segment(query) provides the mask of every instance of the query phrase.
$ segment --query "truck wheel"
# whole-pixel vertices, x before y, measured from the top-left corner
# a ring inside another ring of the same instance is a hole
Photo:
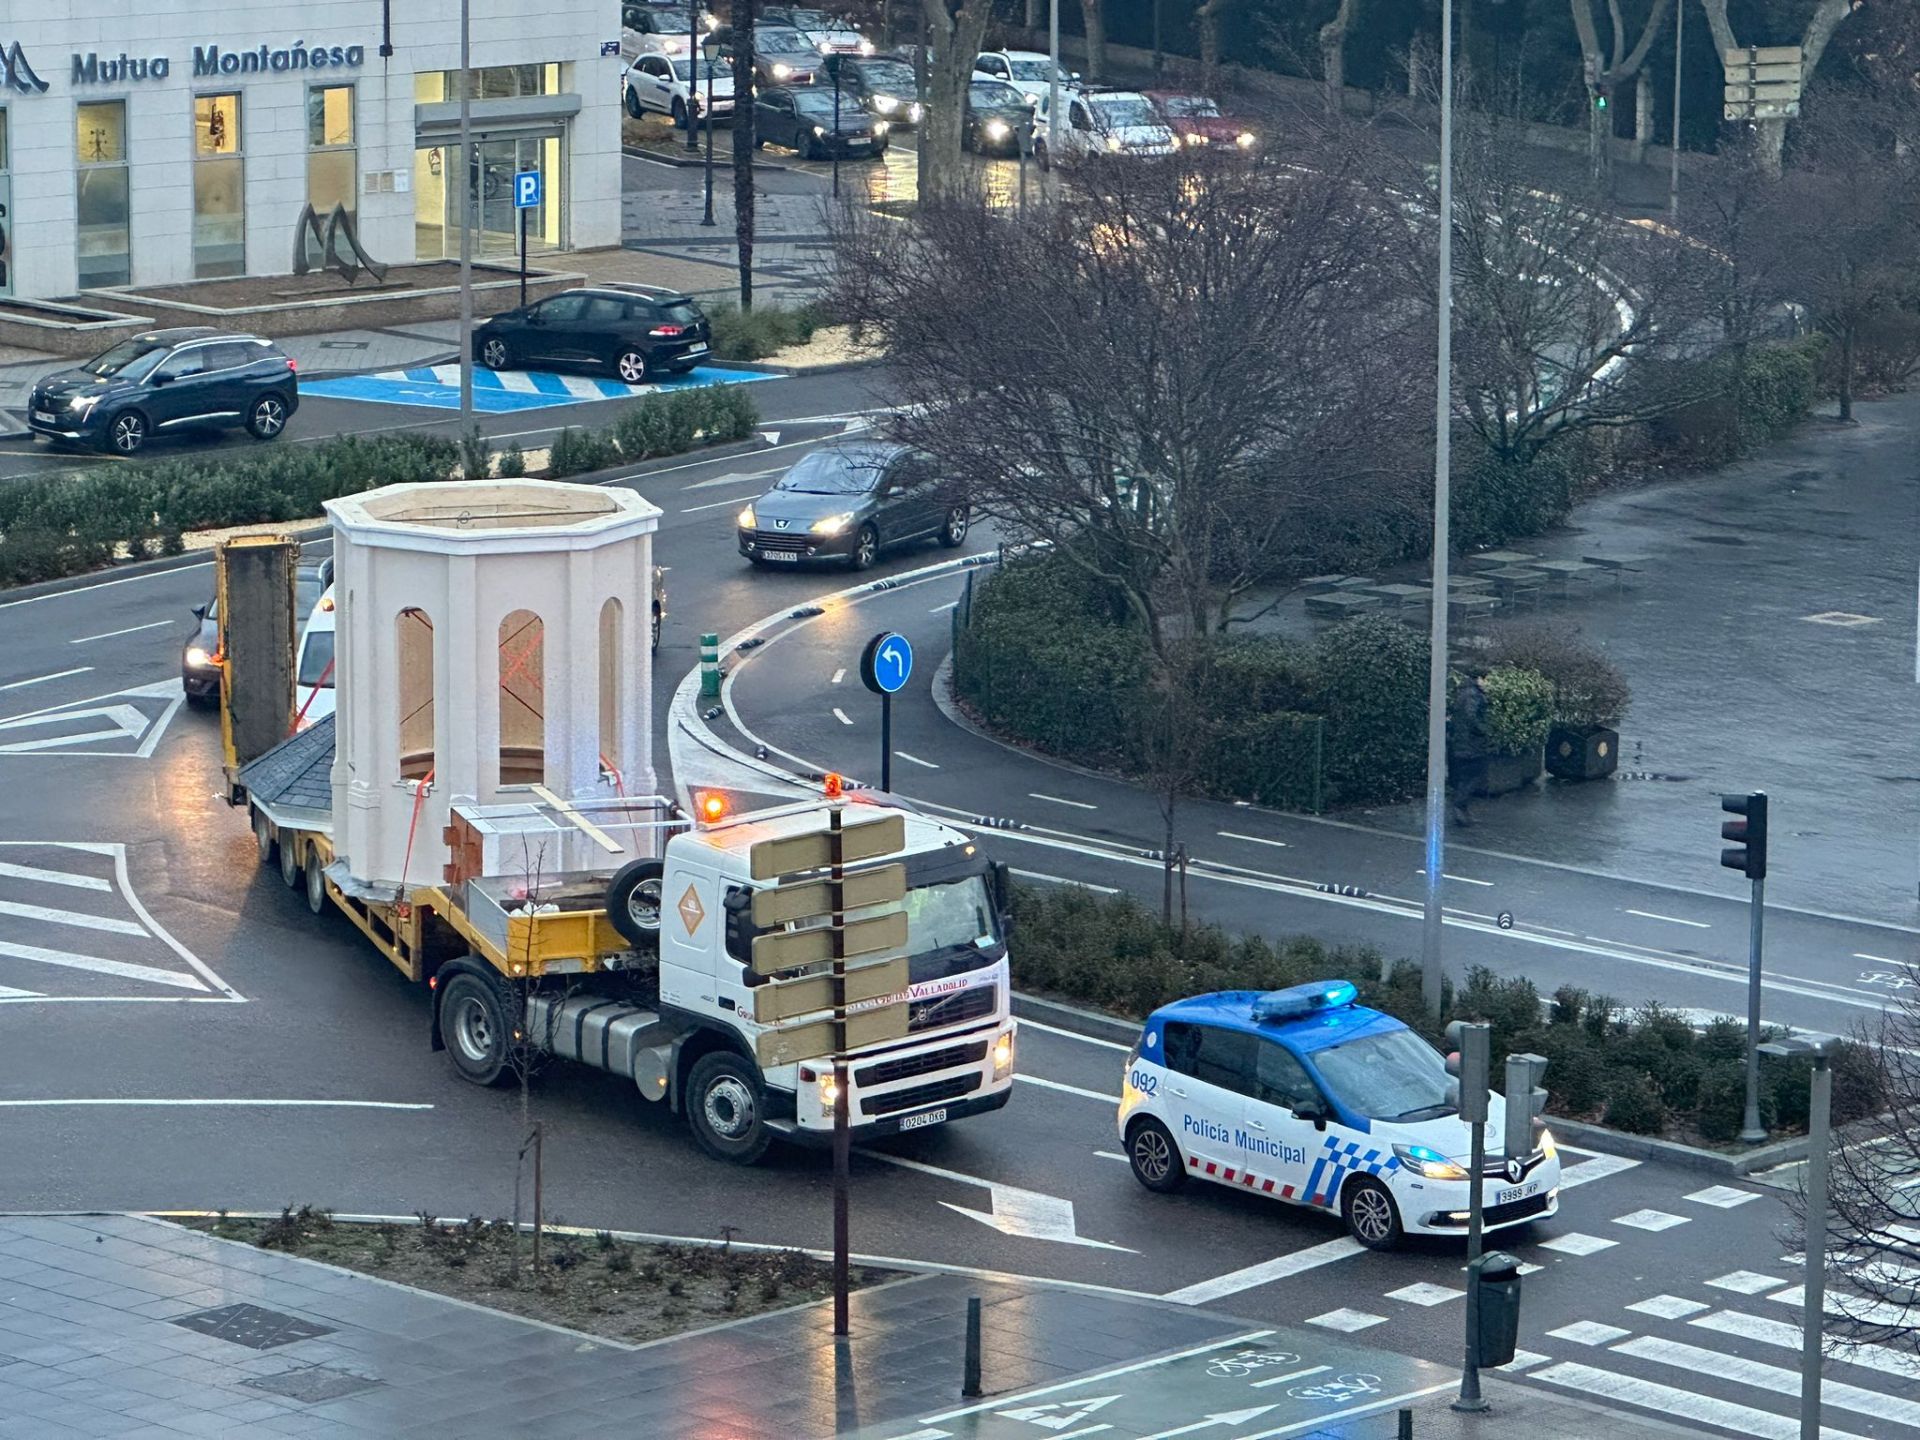
[[[490,1086],[501,1084],[507,1075],[510,1037],[507,1018],[498,989],[475,975],[460,972],[440,991],[440,1028],[448,1053],[462,1077],[477,1085]]]
[[[303,872],[297,846],[289,841],[281,841],[278,856],[280,873],[284,884],[290,889],[296,889],[301,885]]]
[[[256,810],[253,817],[253,827],[259,862],[263,866],[271,864],[275,858],[278,849],[272,825],[264,814]]]
[[[1350,1235],[1366,1248],[1384,1251],[1397,1248],[1404,1234],[1396,1203],[1390,1192],[1376,1180],[1361,1175],[1349,1181],[1342,1194],[1342,1214]]]
[[[1162,1193],[1170,1193],[1184,1186],[1186,1176],[1179,1149],[1169,1131],[1157,1120],[1149,1117],[1137,1122],[1128,1135],[1127,1156],[1136,1179],[1146,1188]]]
[[[730,1051],[717,1051],[701,1057],[690,1072],[687,1107],[690,1127],[697,1143],[713,1157],[739,1164],[752,1164],[762,1156],[773,1138],[764,1121],[763,1093],[753,1069],[742,1057]]]
[[[606,906],[610,921],[621,936],[637,947],[654,947],[658,944],[662,912],[663,866],[659,860],[643,859],[630,862],[616,873],[608,886]]]
[[[324,866],[317,846],[309,845],[305,866],[305,884],[306,900],[310,911],[316,915],[324,914],[327,898],[324,877]]]

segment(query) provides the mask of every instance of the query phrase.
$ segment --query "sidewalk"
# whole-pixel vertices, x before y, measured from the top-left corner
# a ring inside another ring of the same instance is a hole
[[[851,1343],[835,1345],[822,1306],[798,1307],[638,1347],[600,1339],[135,1216],[11,1216],[0,1220],[0,1438],[174,1440],[176,1436],[451,1437],[473,1440],[645,1435],[650,1440],[770,1440],[1042,1433],[1004,1411],[1031,1404],[1039,1415],[1113,1406],[1108,1440],[1139,1436],[1185,1387],[1219,1410],[1229,1390],[1254,1397],[1269,1420],[1338,1402],[1318,1388],[1290,1401],[1277,1390],[1238,1391],[1241,1380],[1203,1377],[1248,1340],[1322,1350],[1346,1370],[1366,1364],[1379,1388],[1426,1389],[1413,1429],[1419,1440],[1531,1440],[1544,1434],[1598,1440],[1651,1440],[1689,1433],[1491,1380],[1492,1415],[1462,1418],[1445,1409],[1452,1376],[1436,1367],[1322,1336],[1265,1330],[1201,1310],[1124,1296],[922,1274],[854,1294]],[[985,1403],[958,1397],[967,1296],[983,1298]],[[1331,1440],[1384,1440],[1396,1432],[1391,1393],[1374,1415],[1284,1431]],[[1122,1390],[1136,1393],[1135,1424],[1119,1413]]]

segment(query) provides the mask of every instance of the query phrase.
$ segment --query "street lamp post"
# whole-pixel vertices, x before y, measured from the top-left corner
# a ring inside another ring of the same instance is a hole
[[[697,153],[698,143],[695,120],[698,109],[698,76],[690,73],[686,106],[687,148],[690,154]],[[701,0],[691,0],[689,7],[690,28],[689,32],[688,57],[690,68],[698,63],[700,52],[700,26]],[[710,107],[707,113],[707,125],[711,126]],[[667,62],[670,68],[672,63],[670,57]]]
[[[1685,0],[1679,0],[1676,9],[1676,33],[1673,84],[1673,114],[1670,140],[1669,219],[1677,222],[1679,205],[1680,163],[1680,144],[1682,109],[1682,77],[1683,69]]]
[[[1826,1250],[1831,1094],[1831,1077],[1829,1041],[1789,1037],[1760,1045],[1760,1051],[1777,1057],[1810,1059],[1813,1067],[1810,1086],[1808,1156],[1805,1195],[1804,1277],[1800,1417],[1800,1440],[1821,1440],[1822,1352]]]
[[[473,311],[470,224],[473,200],[472,171],[470,36],[470,0],[461,0],[459,46],[459,86],[457,192],[459,217],[459,420],[463,435],[473,423],[473,387],[472,356]]]
[[[832,168],[831,195],[836,200],[840,193],[840,158],[839,149],[841,118],[841,93],[838,68],[834,65],[830,70],[834,85],[833,96],[833,132],[829,139],[828,145]]]
[[[1057,162],[1059,155],[1060,55],[1059,0],[1050,0],[1049,23],[1049,69],[1047,135],[1047,159],[1050,164]]]
[[[711,33],[701,41],[701,61],[704,72],[706,91],[705,122],[705,158],[703,227],[711,227],[715,224],[713,212],[713,163],[714,67],[725,50],[725,45]]]

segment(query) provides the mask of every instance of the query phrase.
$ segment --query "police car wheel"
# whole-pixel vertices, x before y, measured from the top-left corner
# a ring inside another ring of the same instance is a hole
[[[1367,1249],[1384,1250],[1396,1249],[1404,1234],[1397,1206],[1390,1192],[1377,1181],[1367,1177],[1355,1177],[1349,1181],[1342,1194],[1342,1214],[1350,1235]]]
[[[1169,1131],[1159,1121],[1143,1117],[1129,1132],[1127,1149],[1130,1165],[1137,1180],[1148,1189],[1169,1194],[1185,1184],[1186,1176],[1178,1148]]]

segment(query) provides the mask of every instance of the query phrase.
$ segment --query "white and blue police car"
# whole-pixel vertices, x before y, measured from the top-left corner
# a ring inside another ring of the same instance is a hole
[[[1450,1076],[1441,1054],[1397,1019],[1356,1003],[1357,989],[1346,981],[1326,981],[1269,992],[1218,992],[1179,1000],[1152,1013],[1129,1055],[1117,1120],[1123,1147],[1138,1181],[1153,1191],[1172,1192],[1193,1176],[1340,1214],[1354,1240],[1372,1249],[1391,1249],[1406,1234],[1464,1234],[1468,1224],[1470,1131],[1449,1099]],[[1561,1167],[1551,1132],[1541,1128],[1531,1154],[1487,1154],[1482,1181],[1485,1228],[1494,1231],[1556,1213]],[[1489,1102],[1488,1145],[1502,1146],[1504,1102],[1496,1093]]]

